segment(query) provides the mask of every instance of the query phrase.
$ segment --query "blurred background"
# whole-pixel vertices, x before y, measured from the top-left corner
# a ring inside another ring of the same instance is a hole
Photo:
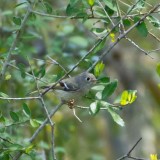
[[[153,58],[146,55],[127,40],[123,39],[103,60],[105,67],[103,74],[108,76],[112,79],[118,79],[118,87],[116,91],[107,101],[112,102],[124,89],[132,89],[137,90],[137,100],[132,104],[122,109],[119,114],[125,122],[125,127],[121,127],[115,123],[107,111],[101,111],[95,116],[90,116],[88,109],[76,109],[78,115],[83,122],[82,124],[74,117],[72,112],[68,107],[64,106],[57,112],[53,118],[55,124],[55,142],[57,159],[72,160],[109,160],[116,159],[126,153],[136,142],[141,137],[143,138],[139,145],[133,151],[133,156],[149,159],[149,154],[154,153],[159,154],[160,148],[160,127],[159,123],[160,119],[160,90],[158,86],[160,79],[156,71],[156,66],[159,61],[159,51],[149,53]],[[29,19],[21,34],[15,50],[12,54],[12,59],[6,73],[6,80],[0,85],[0,91],[12,97],[23,97],[36,88],[36,84],[33,78],[23,73],[27,72],[31,73],[29,62],[36,74],[45,68],[45,74],[42,80],[48,83],[55,81],[64,74],[64,73],[58,65],[52,63],[47,56],[51,57],[64,67],[67,70],[71,69],[80,59],[84,55],[88,52],[90,48],[94,45],[98,38],[93,31],[93,28],[99,27],[104,28],[106,27],[102,22],[97,19],[90,19],[86,20],[80,19],[56,18],[45,16],[40,16],[34,14]],[[23,18],[26,11],[26,3],[19,6],[15,6],[26,1],[20,0],[1,0],[0,7],[0,60],[1,58],[0,69],[1,69],[4,58],[7,54],[19,26],[13,23],[13,16],[19,17]],[[15,111],[22,115],[22,104],[26,102],[30,109],[32,118],[43,120],[46,116],[39,102],[35,100],[31,101],[9,101],[0,100],[0,109],[4,117],[10,121],[9,115],[10,111]],[[149,34],[145,37],[140,36],[136,29],[130,32],[128,37],[145,50],[148,51],[160,48],[160,31],[149,24],[147,24],[148,30],[156,36]],[[35,140],[36,147],[33,153],[33,159],[50,159],[51,135],[51,129],[47,125]],[[36,129],[30,126],[27,121],[25,124],[13,125],[5,128],[5,132],[2,131],[1,136],[9,137],[14,141],[20,144],[30,138]],[[85,59],[74,71],[71,75],[74,75],[89,68],[102,52],[110,46],[111,42],[109,37],[103,49]],[[66,10],[69,0],[58,1],[46,0],[42,2],[49,4],[52,8],[51,14],[56,15],[66,15]],[[49,111],[57,104],[59,103],[56,97],[52,92],[44,96],[46,105]],[[120,8],[123,14],[135,1],[124,0],[119,2]],[[143,13],[153,6],[158,3],[158,0],[147,0]],[[40,1],[34,10],[44,13],[47,13],[46,5],[42,5]],[[20,159],[30,159],[31,157],[24,155]],[[85,11],[90,12],[90,6]],[[38,85],[45,85],[41,81]]]

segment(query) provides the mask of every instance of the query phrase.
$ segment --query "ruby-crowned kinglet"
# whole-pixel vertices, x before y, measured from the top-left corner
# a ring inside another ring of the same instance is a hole
[[[57,84],[53,89],[56,94],[61,100],[65,101],[69,101],[73,99],[76,101],[77,100],[82,96],[85,95],[96,82],[96,79],[94,75],[90,73],[86,72],[84,72],[82,73],[77,75],[77,76],[64,79]],[[45,88],[51,87],[49,86],[45,86]]]
[[[54,93],[63,101],[68,102],[73,100],[76,103],[81,97],[85,95],[96,82],[97,81],[96,77],[92,74],[87,72],[83,72],[83,73],[77,75],[77,76],[64,79],[57,84],[53,89]],[[53,85],[53,84],[50,85],[41,87],[44,89],[46,89]],[[34,93],[33,91],[32,93]]]

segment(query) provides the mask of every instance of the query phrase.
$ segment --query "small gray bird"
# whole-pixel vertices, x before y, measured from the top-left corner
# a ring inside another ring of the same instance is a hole
[[[77,105],[77,101],[79,101],[90,89],[96,82],[97,81],[96,77],[92,74],[87,72],[83,72],[83,73],[77,75],[77,76],[64,79],[57,84],[53,89],[54,93],[63,101],[66,102],[70,106],[74,105],[76,103]],[[55,84],[51,84],[51,85],[41,87],[44,89],[46,89]],[[34,93],[33,91],[32,93]]]

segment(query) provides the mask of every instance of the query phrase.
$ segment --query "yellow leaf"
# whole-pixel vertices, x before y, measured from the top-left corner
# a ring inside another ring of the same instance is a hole
[[[150,154],[150,160],[158,160],[157,155],[158,154]]]
[[[94,0],[88,0],[88,4],[91,6],[95,5],[94,4]]]
[[[111,41],[114,42],[115,42],[115,34],[114,33],[110,33]]]
[[[5,77],[5,80],[7,80],[11,79],[11,75],[9,74],[8,73]]]

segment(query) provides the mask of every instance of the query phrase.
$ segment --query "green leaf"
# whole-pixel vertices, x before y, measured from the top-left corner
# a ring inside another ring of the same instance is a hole
[[[16,112],[10,111],[10,115],[12,119],[16,122],[20,121],[19,120],[19,117]]]
[[[6,94],[2,92],[0,92],[0,96],[5,97],[3,98],[8,98],[10,97]]]
[[[106,39],[105,39],[103,40],[102,40],[94,50],[93,53],[96,53],[102,49],[103,49],[106,43]]]
[[[93,0],[87,0],[88,4],[92,7],[94,5],[95,1]]]
[[[100,75],[104,69],[105,66],[103,62],[100,62],[95,66],[94,70],[94,74],[96,77],[100,76]]]
[[[14,16],[13,18],[13,22],[17,25],[21,25],[21,18],[17,17]]]
[[[86,48],[88,46],[88,42],[87,39],[81,36],[73,36],[68,39],[70,43],[72,43],[82,48]]]
[[[27,104],[25,103],[23,103],[23,111],[26,116],[29,117],[31,116],[31,112]]]
[[[24,78],[26,77],[25,69],[25,65],[22,63],[20,63],[17,65],[21,73],[21,77]]]
[[[49,14],[51,14],[53,10],[51,5],[47,2],[44,2],[44,4],[46,8],[46,12]]]
[[[112,16],[114,14],[114,10],[113,10],[106,5],[105,6],[105,11],[109,14],[107,15]]]
[[[45,66],[42,66],[39,71],[38,71],[36,75],[40,77],[41,78],[45,76],[46,71],[45,70]]]
[[[10,74],[6,74],[8,75],[5,75],[5,80],[7,80],[11,79],[11,75]]]
[[[135,2],[139,1],[136,5],[133,10],[143,9],[145,5],[145,0],[138,0]]]
[[[137,91],[135,90],[127,90],[123,91],[121,96],[120,103],[121,105],[125,105],[133,103],[136,99],[138,97],[136,95]]]
[[[76,15],[79,11],[79,10],[70,4],[69,3],[66,9],[66,14],[69,16]]]
[[[30,13],[29,19],[32,21],[35,21],[36,19],[36,15],[34,13]]]
[[[103,0],[104,2],[111,10],[116,11],[117,11],[117,7],[116,6],[115,1],[111,0]]]
[[[89,109],[89,113],[90,111],[91,115],[96,115],[100,110],[100,108],[101,106],[99,101],[97,101],[92,103],[91,102]]]
[[[27,3],[28,2],[21,2],[23,3],[18,3],[15,7],[15,8]]]
[[[159,76],[160,76],[160,63],[158,63],[156,67],[156,71]]]
[[[24,150],[25,153],[28,154],[33,150],[34,146],[33,144],[31,145],[30,145],[26,148]]]
[[[122,118],[110,107],[108,107],[108,111],[111,115],[114,121],[118,124],[123,127],[124,125],[125,127],[125,124]]]
[[[39,126],[39,124],[36,119],[30,119],[30,122],[31,126],[35,128]]]
[[[109,83],[110,81],[110,77],[100,77],[99,79],[98,77],[98,82],[101,83]]]
[[[150,16],[147,17],[147,18],[152,25],[157,28],[160,28],[160,20],[150,15]]]
[[[123,22],[124,26],[128,27],[129,25],[130,27],[131,23],[129,19],[124,19]]]
[[[5,119],[3,115],[1,114],[0,119],[0,123],[2,123],[0,124],[5,123]]]
[[[112,95],[116,88],[117,88],[118,82],[119,81],[115,80],[111,82],[107,84],[106,83],[104,90],[102,92],[102,99],[104,99]]]
[[[144,37],[147,37],[148,33],[148,30],[145,23],[143,22],[145,21],[143,21],[139,23],[136,27],[140,35]],[[139,21],[141,19],[138,17],[134,17],[134,21],[135,23]]]
[[[66,151],[67,150],[63,147],[56,147],[55,149],[55,153],[65,153]]]

